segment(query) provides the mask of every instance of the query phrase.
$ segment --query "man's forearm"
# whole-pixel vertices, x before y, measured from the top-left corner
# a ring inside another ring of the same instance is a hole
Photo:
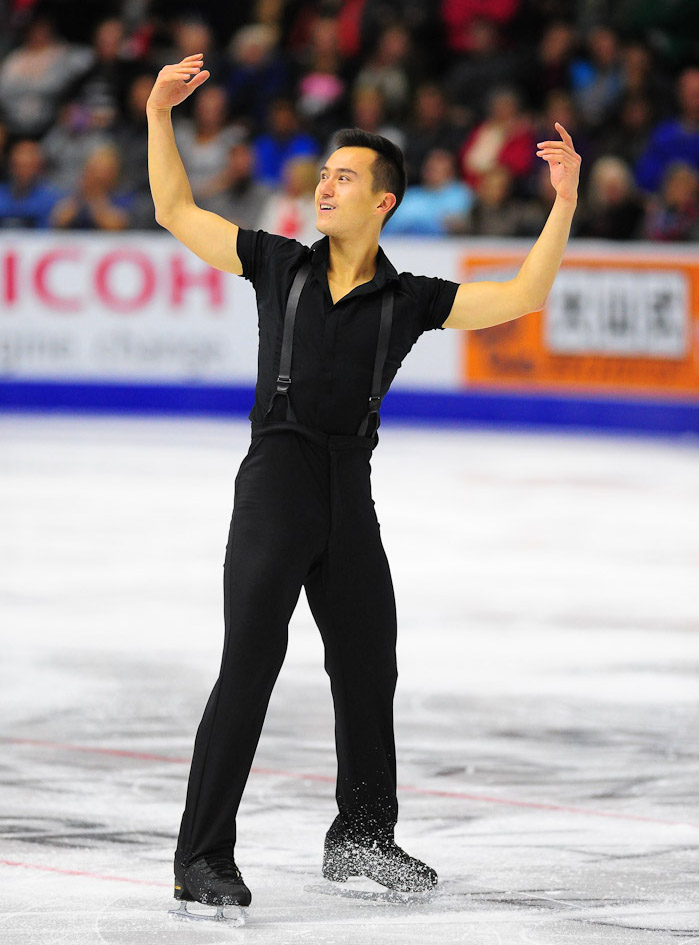
[[[148,128],[148,168],[151,191],[155,208],[156,220],[162,225],[166,225],[167,220],[177,208],[187,203],[193,203],[192,191],[176,144],[172,125],[170,109],[147,108]]]
[[[546,223],[539,237],[526,258],[514,280],[515,289],[522,302],[524,311],[537,311],[543,307],[545,303],[561,264],[569,236],[572,219],[577,205],[577,201],[565,200],[557,196]]]

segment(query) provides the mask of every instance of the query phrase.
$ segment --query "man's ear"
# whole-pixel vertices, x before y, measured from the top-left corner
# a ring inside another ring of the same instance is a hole
[[[391,193],[385,193],[381,201],[377,206],[377,210],[384,214],[384,215],[390,212],[395,206],[397,202],[396,196]]]

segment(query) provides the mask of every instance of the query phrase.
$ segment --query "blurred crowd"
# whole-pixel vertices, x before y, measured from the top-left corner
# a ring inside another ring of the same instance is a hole
[[[243,4],[198,0],[119,0],[88,4],[74,0],[8,0],[1,9],[0,37],[0,228],[156,229],[147,176],[146,101],[160,67],[201,51],[212,77],[173,114],[176,138],[197,203],[240,224],[312,242],[317,238],[313,198],[320,158],[331,149],[334,131],[350,125],[387,136],[404,150],[409,183],[405,199],[384,232],[418,235],[536,236],[554,200],[547,165],[535,156],[536,142],[555,137],[554,120],[566,126],[583,158],[580,200],[573,235],[616,240],[693,241],[699,237],[699,2],[693,0],[448,0],[252,0]]]

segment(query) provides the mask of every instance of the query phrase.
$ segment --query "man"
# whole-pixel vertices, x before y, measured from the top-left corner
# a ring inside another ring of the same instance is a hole
[[[198,730],[175,863],[175,895],[186,914],[186,901],[247,906],[252,898],[234,861],[235,817],[257,745],[270,695],[285,655],[288,624],[303,585],[323,639],[335,708],[338,769],[336,798],[340,812],[325,837],[323,875],[339,882],[352,875],[367,876],[396,891],[426,891],[437,883],[436,872],[395,845],[393,836],[397,813],[392,704],[396,680],[396,619],[392,583],[371,497],[369,456],[377,441],[378,407],[405,354],[423,331],[436,328],[484,328],[542,308],[562,258],[576,202],[579,158],[566,131],[558,125],[563,140],[544,142],[537,153],[549,163],[557,198],[543,232],[513,281],[466,284],[396,272],[378,245],[381,228],[402,199],[406,183],[401,153],[389,140],[353,129],[338,134],[338,148],[326,159],[316,191],[317,228],[326,236],[309,249],[296,241],[244,229],[196,206],[174,141],[170,111],[210,77],[199,54],[162,68],[148,100],[150,180],[158,222],[211,266],[244,276],[255,285],[259,310],[260,349],[251,445],[236,477],[235,502],[224,568],[225,643],[221,671]]]

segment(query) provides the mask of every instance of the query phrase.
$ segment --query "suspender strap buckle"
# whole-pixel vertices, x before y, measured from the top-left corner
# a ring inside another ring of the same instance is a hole
[[[290,386],[291,382],[291,377],[287,375],[279,375],[277,379],[277,385],[276,390],[278,393],[282,393],[286,394]]]
[[[369,413],[378,413],[380,409],[382,397],[376,395],[372,395],[369,399]]]

